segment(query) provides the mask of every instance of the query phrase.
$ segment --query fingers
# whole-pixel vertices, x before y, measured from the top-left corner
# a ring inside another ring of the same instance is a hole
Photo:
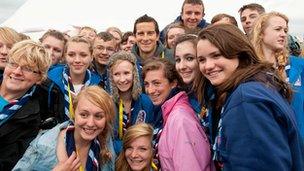
[[[72,170],[76,170],[80,167],[81,163],[79,158],[75,152],[74,151],[65,163],[65,164],[69,165]]]

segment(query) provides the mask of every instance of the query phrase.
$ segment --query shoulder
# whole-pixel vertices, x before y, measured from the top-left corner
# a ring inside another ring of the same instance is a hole
[[[40,132],[36,139],[36,141],[37,145],[41,145],[51,147],[56,147],[56,146],[58,139],[59,136],[62,129],[66,128],[68,124],[68,122],[64,122],[64,123],[58,125],[49,130],[44,131]]]
[[[247,102],[266,101],[275,101],[279,100],[280,101],[284,101],[282,96],[280,95],[278,91],[271,87],[266,85],[266,84],[260,82],[252,81],[253,82],[248,82],[240,84],[237,88],[233,91],[228,99],[232,99],[229,101],[235,101],[236,103],[243,102]]]
[[[61,74],[63,72],[64,66],[65,65],[59,65],[52,68],[52,69],[48,71],[48,77],[53,79],[58,77],[58,74]]]
[[[92,80],[91,84],[99,84],[101,82],[101,78],[100,75],[96,74],[95,72],[91,72],[91,82]]]

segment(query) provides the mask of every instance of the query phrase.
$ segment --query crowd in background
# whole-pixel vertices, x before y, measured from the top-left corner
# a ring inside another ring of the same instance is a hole
[[[36,42],[26,35],[7,27],[0,27],[0,155],[0,170],[113,170],[122,171],[137,170],[192,171],[211,170],[285,170],[300,171],[304,169],[304,67],[303,50],[299,41],[288,33],[288,17],[280,12],[267,12],[261,5],[254,3],[247,4],[239,8],[241,24],[233,16],[223,13],[215,15],[209,24],[204,18],[206,8],[201,0],[184,0],[180,16],[161,30],[154,18],[146,14],[136,19],[133,31],[124,31],[112,26],[104,31],[98,32],[90,26],[81,27],[75,37],[56,30],[49,30]],[[242,25],[243,31],[237,26]]]

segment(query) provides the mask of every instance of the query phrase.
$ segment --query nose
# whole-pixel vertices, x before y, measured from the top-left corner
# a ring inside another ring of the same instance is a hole
[[[191,19],[195,19],[195,13],[193,13],[195,12],[191,13],[190,17]]]
[[[213,69],[215,65],[213,60],[209,59],[206,59],[204,66],[205,71],[206,70],[210,70]]]
[[[21,75],[23,73],[22,70],[21,66],[18,66],[17,68],[13,70],[14,75],[15,74],[17,74]]]
[[[131,153],[131,157],[133,158],[137,157],[138,153],[137,154],[137,150],[134,149]]]
[[[8,54],[9,48],[6,48],[8,47],[4,45],[1,49],[0,52],[3,56],[6,56]]]
[[[88,117],[87,121],[87,125],[91,127],[95,126],[94,125],[94,118],[95,117],[91,116],[89,117]]]
[[[76,55],[74,61],[78,63],[82,60],[81,59],[80,55]]]
[[[287,33],[283,30],[282,29],[280,36],[284,37],[285,39],[287,37]]]
[[[154,94],[156,90],[155,86],[151,85],[147,87],[145,87],[145,89],[147,94],[149,95],[153,95]]]
[[[179,67],[181,70],[185,70],[186,69],[186,65],[185,61],[181,59],[180,64],[179,62]]]

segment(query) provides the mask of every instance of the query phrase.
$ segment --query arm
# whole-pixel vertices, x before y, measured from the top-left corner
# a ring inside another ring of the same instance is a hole
[[[187,170],[195,171],[198,170],[209,170],[211,161],[210,146],[207,138],[201,127],[197,120],[190,116],[180,118],[179,123],[173,123],[171,126],[171,131],[174,133],[169,135],[170,140],[167,141],[173,141],[172,153],[173,151],[173,161],[174,169],[182,171]],[[191,114],[194,115],[193,111]]]
[[[261,171],[266,170],[291,170],[292,162],[288,141],[286,124],[284,118],[277,118],[279,112],[279,109],[272,104],[262,100],[257,102],[242,102],[224,113],[223,122],[223,134],[222,144],[220,147],[224,162],[224,170],[234,170],[232,171],[245,170],[249,171],[257,170]]]

